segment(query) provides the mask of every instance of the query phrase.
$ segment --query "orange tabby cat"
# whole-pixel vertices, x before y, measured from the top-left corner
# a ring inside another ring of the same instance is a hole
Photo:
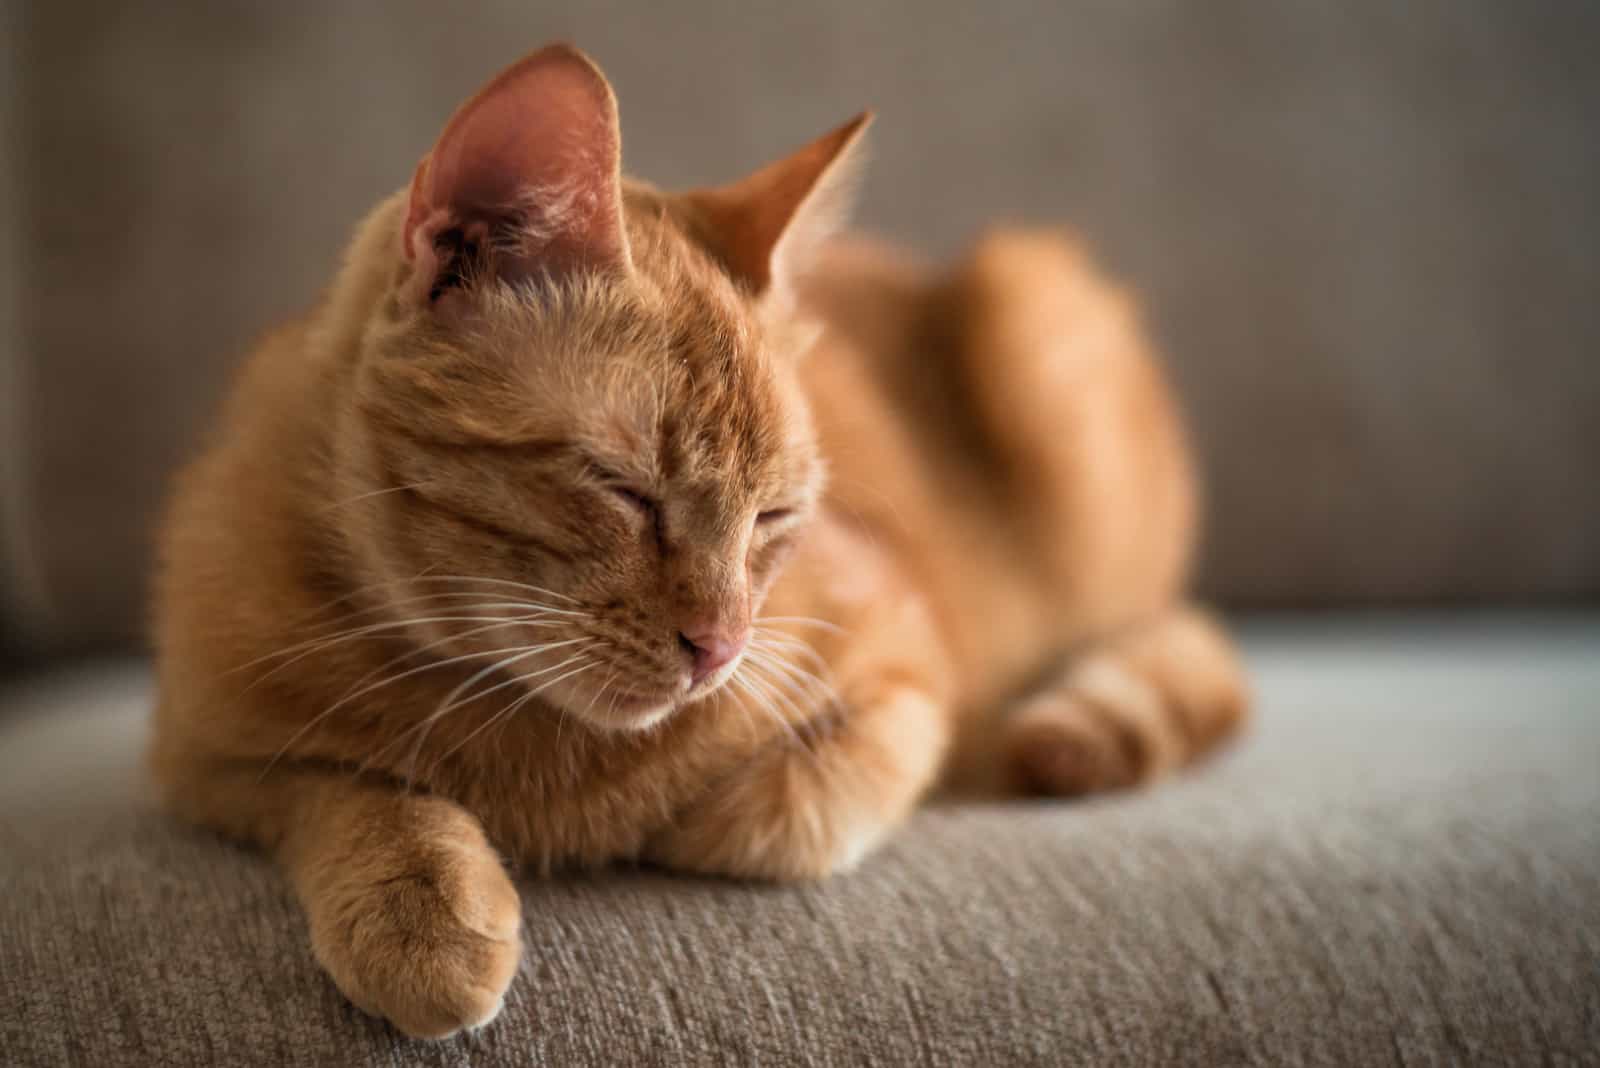
[[[885,252],[824,242],[841,221],[865,116],[734,185],[675,196],[621,177],[615,99],[600,72],[576,50],[555,45],[516,63],[459,109],[405,191],[381,203],[361,227],[333,287],[312,314],[266,339],[245,368],[210,446],[180,480],[165,528],[156,612],[161,688],[152,762],[169,804],[185,817],[269,847],[285,866],[308,915],[314,954],[348,997],[412,1035],[442,1036],[493,1018],[519,961],[519,900],[501,861],[540,869],[637,857],[691,871],[776,879],[817,878],[855,863],[944,775],[955,785],[1066,794],[1140,783],[1193,758],[1235,727],[1244,707],[1242,680],[1225,637],[1179,599],[1193,536],[1195,492],[1181,429],[1127,303],[1060,238],[1026,233],[991,236],[954,272],[932,272]]]

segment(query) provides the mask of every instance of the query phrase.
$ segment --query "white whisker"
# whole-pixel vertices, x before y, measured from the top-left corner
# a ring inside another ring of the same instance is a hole
[[[442,576],[431,574],[429,568],[409,578],[384,579],[358,585],[333,598],[294,621],[291,626],[297,627],[310,625],[315,617],[361,595],[392,587],[414,583],[476,581],[457,576]],[[455,596],[460,597],[482,596],[476,591],[442,591],[414,598],[388,599],[382,604],[359,610],[363,613],[381,609],[385,606],[433,597]],[[576,604],[573,598],[537,587],[526,588]],[[481,580],[490,583],[497,584],[508,580]],[[512,584],[521,588],[526,584]]]
[[[482,623],[496,625],[555,626],[560,624],[542,621],[538,615],[508,617],[494,616],[442,616],[401,619],[366,625],[299,643],[231,670],[231,674],[279,656],[294,654],[289,661],[278,665],[254,680],[241,692],[241,696],[280,671],[305,657],[346,642],[376,637],[389,637],[384,631],[400,631],[412,626],[446,622]]]
[[[336,510],[361,501],[377,497],[409,490],[419,489],[432,484],[430,479],[366,492],[331,504],[325,505],[320,511],[324,513]]]
[[[610,722],[615,712],[616,703],[621,692],[620,690],[614,690],[608,703],[607,712],[607,722]]]
[[[442,646],[489,631],[512,626],[540,627],[545,626],[564,626],[565,624],[551,623],[525,617],[517,617],[502,623],[492,623],[449,634],[407,651],[375,668],[352,685],[351,690],[359,687],[381,673],[402,663],[407,660]]]
[[[772,623],[809,626],[819,627],[841,635],[848,633],[845,628],[829,621],[814,617],[794,616],[768,616],[756,618],[755,622],[757,630],[762,630],[761,625]]]
[[[582,719],[587,716],[594,706],[598,699],[615,680],[620,670],[618,667],[613,667],[599,687],[591,697],[590,702],[585,707]],[[566,710],[564,706],[560,706],[555,743],[555,750],[560,751],[562,730],[566,719]]]
[[[806,692],[810,692],[811,687],[821,691],[825,699],[823,703],[828,706],[834,706],[840,703],[837,692],[831,683],[779,655],[777,651],[758,648],[749,649],[747,655],[768,666],[770,670],[781,672],[788,677],[792,685],[806,685]]]
[[[575,604],[581,603],[576,598],[539,586],[507,579],[451,575],[434,575],[406,581],[451,581],[498,585],[518,588],[550,596]]]
[[[379,612],[391,611],[401,606],[456,600],[473,600],[497,596],[508,599],[512,596],[509,592],[476,590],[437,590],[400,597],[388,598],[363,608],[352,608],[343,614],[341,620],[329,620],[316,626],[326,626]],[[505,603],[529,610],[547,611],[553,614],[576,615],[588,618],[589,614],[525,599],[500,602],[483,601],[490,604]]]
[[[456,707],[476,700],[505,688],[552,671],[572,662],[577,657],[572,657],[551,668],[541,670],[530,675],[517,676],[453,702],[448,696],[440,712],[447,712]],[[527,657],[574,644],[593,644],[593,638],[577,638],[538,647],[525,654],[486,668],[452,692],[452,696],[458,694],[476,680],[511,663],[517,662]]]
[[[744,717],[746,725],[752,737],[759,737],[759,731],[752,715],[746,699],[757,700],[757,696],[746,680],[740,677],[736,671],[728,680],[729,685],[736,688],[742,696],[737,699],[736,703]]]
[[[787,654],[794,653],[802,655],[818,668],[820,672],[831,675],[831,665],[807,643],[802,640],[785,634],[775,635],[764,633],[756,633],[751,643],[751,647],[771,654],[783,659]]]
[[[552,646],[544,646],[523,650],[480,670],[449,693],[435,710],[421,721],[378,750],[373,757],[388,750],[394,743],[420,730],[408,765],[407,782],[411,781],[417,759],[432,727],[440,719],[454,709],[511,685],[530,680],[560,669],[585,656],[581,651],[556,665],[519,677],[506,680],[487,689],[466,697],[461,697],[469,688],[488,675],[553,648],[581,643],[592,644],[592,639],[578,638]]]
[[[519,697],[495,714],[436,759],[430,767],[429,773],[430,777],[447,758],[466,745],[480,733],[502,717],[510,715],[551,686],[563,680],[601,665],[600,661],[590,661],[554,679]],[[536,673],[531,676],[524,676],[511,681],[515,682],[523,682],[541,673]],[[483,696],[490,691],[485,691],[474,698]]]
[[[797,748],[810,751],[790,721],[779,711],[774,702],[783,698],[772,689],[769,682],[756,670],[758,665],[747,661],[749,672],[743,681],[761,696],[761,707]],[[794,704],[784,699],[784,704],[792,710],[796,710]]]
[[[403,620],[381,625],[371,625],[316,639],[286,649],[272,655],[286,655],[300,651],[251,681],[237,696],[242,696],[280,672],[303,659],[347,642],[391,638],[384,630],[398,630],[413,622],[470,622],[493,621],[428,642],[421,646],[407,651],[371,672],[362,682],[388,667],[399,663],[420,653],[461,638],[504,627],[521,626],[537,628],[564,626],[564,623],[545,621],[536,616],[496,617],[475,616],[471,617],[435,617],[416,621]]]
[[[263,781],[278,761],[302,738],[320,723],[350,700],[382,687],[428,670],[433,670],[466,661],[492,655],[500,655],[503,650],[486,650],[468,653],[430,663],[373,684],[360,693],[346,695],[296,730],[277,751],[260,774],[257,781]]]

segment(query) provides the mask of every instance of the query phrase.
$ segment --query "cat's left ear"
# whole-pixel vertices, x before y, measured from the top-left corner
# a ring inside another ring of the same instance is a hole
[[[763,300],[787,305],[793,301],[798,280],[813,263],[821,245],[847,223],[860,173],[865,132],[874,116],[867,111],[840,127],[733,184],[683,195],[704,237],[734,275]]]
[[[620,137],[615,96],[599,68],[576,48],[560,43],[533,53],[501,73],[458,109],[414,176],[402,235],[403,253],[415,268],[414,294],[433,302],[474,272],[513,282],[536,276],[558,276],[581,270],[627,270],[630,260],[623,219],[620,180]]]

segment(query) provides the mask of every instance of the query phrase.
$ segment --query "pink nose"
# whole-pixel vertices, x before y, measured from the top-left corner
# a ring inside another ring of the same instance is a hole
[[[745,646],[748,636],[748,629],[731,636],[727,632],[712,628],[696,628],[679,633],[680,642],[692,658],[692,684],[697,684],[736,658]]]

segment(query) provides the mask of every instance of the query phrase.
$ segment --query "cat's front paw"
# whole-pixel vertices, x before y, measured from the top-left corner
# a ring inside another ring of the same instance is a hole
[[[341,879],[342,886],[311,905],[311,929],[314,954],[342,991],[357,1007],[387,1020],[412,1037],[435,1039],[484,1025],[497,1015],[520,960],[520,904],[516,891],[496,858],[482,842],[467,842],[441,856],[422,858],[403,872],[374,872],[371,881]]]
[[[776,746],[746,766],[656,836],[646,849],[648,858],[678,869],[714,874],[785,881],[819,879],[854,867],[886,838],[931,781],[944,746],[944,719],[937,705],[917,691],[895,687],[852,701],[840,715]]]
[[[686,813],[653,840],[647,850],[649,859],[678,870],[743,878],[782,881],[816,880],[852,868],[886,837],[892,825],[866,805],[830,793],[805,770],[789,768],[766,776],[745,776],[706,803]]]

